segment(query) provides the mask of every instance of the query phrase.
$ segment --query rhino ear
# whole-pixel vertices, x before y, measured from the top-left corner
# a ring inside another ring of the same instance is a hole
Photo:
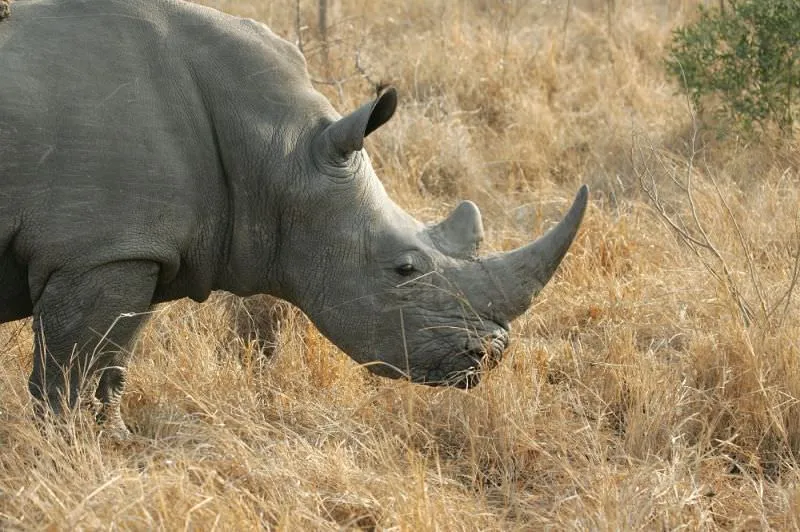
[[[374,101],[364,105],[352,113],[332,124],[324,131],[334,154],[346,157],[352,153],[361,150],[363,146],[364,138],[389,120],[394,113],[397,105],[397,97],[396,90],[390,87],[380,93]]]
[[[438,248],[446,254],[458,258],[470,258],[475,257],[479,246],[484,237],[484,233],[481,216],[477,206],[472,201],[464,201],[452,212],[450,216],[438,224],[433,226],[429,230],[431,237]]]

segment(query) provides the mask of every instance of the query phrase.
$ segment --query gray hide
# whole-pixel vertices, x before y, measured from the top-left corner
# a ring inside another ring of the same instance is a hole
[[[585,186],[563,221],[540,240],[513,252],[478,259],[476,253],[484,232],[477,206],[465,201],[441,224],[426,227],[389,200],[363,149],[364,137],[388,121],[398,101],[393,88],[343,119],[312,86],[299,50],[260,24],[180,1],[94,0],[33,0],[15,2],[13,16],[0,23],[0,323],[33,315],[35,354],[29,388],[34,397],[58,412],[63,401],[72,406],[85,375],[101,374],[96,396],[104,405],[99,417],[124,433],[119,407],[129,342],[151,304],[186,297],[203,302],[217,288],[241,295],[269,293],[299,306],[328,338],[356,360],[380,375],[465,387],[477,384],[479,368],[496,363],[508,343],[508,323],[523,312],[551,277],[575,236],[588,200]]]

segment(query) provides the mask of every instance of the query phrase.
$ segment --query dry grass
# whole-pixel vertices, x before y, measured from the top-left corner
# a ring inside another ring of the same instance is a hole
[[[123,412],[138,437],[126,446],[105,441],[83,412],[59,428],[36,428],[25,384],[30,364],[31,336],[26,322],[0,326],[0,446],[0,520],[7,529],[343,529],[713,529],[798,528],[800,511],[800,336],[798,295],[790,293],[799,239],[797,214],[800,159],[796,140],[765,137],[758,143],[716,139],[702,130],[692,147],[693,121],[683,99],[663,76],[661,60],[670,29],[692,12],[694,1],[621,0],[610,18],[604,1],[575,1],[567,19],[566,2],[462,0],[332,0],[326,52],[316,21],[316,1],[300,1],[301,41],[318,86],[343,111],[373,96],[375,83],[392,82],[403,96],[397,118],[369,140],[372,156],[390,193],[415,215],[432,222],[462,198],[474,199],[484,210],[489,249],[507,249],[545,229],[562,211],[581,181],[593,186],[593,201],[581,232],[558,275],[528,314],[515,323],[515,339],[506,359],[476,391],[436,390],[372,377],[327,343],[298,312],[283,305],[240,304],[223,295],[201,306],[180,302],[158,308],[138,344]],[[260,18],[289,39],[296,39],[294,2],[207,1],[225,11]],[[713,248],[691,247],[659,216],[657,207],[691,238],[707,235]],[[640,188],[640,181],[659,192],[656,206]],[[688,177],[697,216],[696,222],[685,190]]]

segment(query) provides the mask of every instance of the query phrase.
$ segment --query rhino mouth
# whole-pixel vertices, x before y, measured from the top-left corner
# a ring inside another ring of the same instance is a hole
[[[508,346],[509,338],[507,327],[500,327],[476,343],[474,340],[468,340],[464,349],[454,354],[447,359],[450,366],[458,366],[458,369],[445,370],[438,368],[429,371],[420,379],[414,381],[433,387],[444,386],[462,389],[468,389],[476,387],[480,382],[482,374],[496,366],[500,361],[504,352]]]

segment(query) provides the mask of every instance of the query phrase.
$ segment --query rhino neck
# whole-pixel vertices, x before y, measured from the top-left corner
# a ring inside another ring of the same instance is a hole
[[[286,225],[286,198],[281,183],[285,165],[280,164],[280,158],[265,158],[249,154],[238,157],[234,154],[235,163],[223,164],[223,170],[227,204],[227,212],[224,232],[216,247],[217,270],[215,287],[241,296],[257,294],[269,294],[282,297],[284,283],[278,266],[281,243]],[[253,136],[248,141],[253,142]],[[242,164],[246,160],[250,163]]]
[[[307,73],[304,59],[297,48],[277,36],[262,24],[247,20],[216,20],[218,14],[213,10],[191,6],[197,19],[188,24],[184,17],[176,21],[176,31],[184,32],[187,42],[193,43],[184,56],[195,83],[198,99],[202,101],[204,121],[201,133],[213,149],[223,191],[223,218],[210,221],[203,234],[195,262],[208,261],[201,266],[213,272],[213,288],[244,295],[259,293],[281,294],[285,283],[277,275],[275,266],[280,250],[286,207],[289,201],[285,196],[295,164],[300,136],[309,119],[331,111],[329,104],[314,91]]]

